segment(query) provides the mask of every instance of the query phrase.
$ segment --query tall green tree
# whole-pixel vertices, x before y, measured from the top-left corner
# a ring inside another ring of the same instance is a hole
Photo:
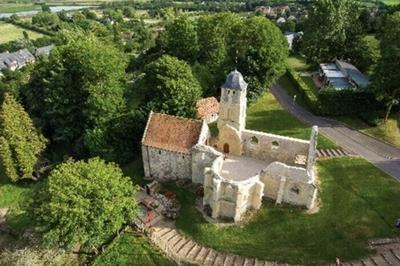
[[[180,15],[173,20],[168,22],[162,36],[163,45],[167,53],[180,59],[185,60],[189,62],[194,62],[197,58],[198,53],[199,49],[198,44],[198,38],[196,29],[194,23],[188,16],[184,15]]]
[[[399,73],[400,65],[400,12],[397,12],[391,15],[388,15],[383,28],[382,37],[380,45],[381,49],[381,58],[379,61],[372,79],[373,83],[373,87],[376,93],[378,100],[382,101],[386,106],[385,122],[387,121],[393,106],[399,104],[400,100],[400,77]]]
[[[358,3],[354,0],[316,0],[313,5],[304,29],[303,44],[303,52],[311,63],[328,62],[336,58],[342,59],[347,57],[351,58],[352,52],[362,35],[361,25],[358,19],[359,15],[359,8]]]
[[[34,175],[35,168],[41,155],[46,147],[46,140],[34,126],[32,121],[21,104],[17,102],[13,96],[6,94],[0,109],[0,157],[2,166],[5,173],[10,180],[14,182],[24,178],[37,179]]]
[[[134,197],[137,187],[133,185],[129,177],[125,176],[120,168],[114,163],[106,163],[97,157],[86,161],[76,161],[70,160],[60,165],[52,171],[49,177],[47,186],[43,190],[41,194],[41,202],[35,213],[44,231],[44,239],[50,245],[63,247],[69,249],[79,244],[84,248],[97,248],[120,230],[122,225],[132,222],[137,212],[137,204]]]
[[[256,16],[247,19],[233,30],[229,50],[229,56],[232,68],[236,67],[245,77],[249,83],[249,96],[252,100],[275,82],[286,70],[286,62],[288,55],[288,51],[287,42],[280,30],[270,21],[263,17]]]
[[[155,111],[159,111],[174,115],[190,117],[194,116],[195,102],[201,95],[201,88],[198,80],[194,77],[190,66],[185,62],[168,55],[163,56],[145,67],[144,86],[143,94],[145,102],[148,102],[148,107]]]
[[[30,83],[30,89],[25,92],[26,102],[33,114],[39,118],[50,136],[55,140],[70,143],[80,140],[87,130],[103,127],[110,120],[115,118],[124,109],[125,103],[124,95],[125,89],[125,72],[126,64],[124,55],[112,45],[102,42],[92,35],[82,32],[72,32],[64,36],[64,45],[57,46],[52,52],[48,58],[41,59],[36,65]]]

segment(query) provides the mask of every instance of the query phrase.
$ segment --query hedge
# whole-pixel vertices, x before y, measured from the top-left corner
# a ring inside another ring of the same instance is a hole
[[[287,74],[289,78],[293,83],[308,105],[312,112],[319,115],[337,116],[342,115],[356,115],[362,117],[367,117],[374,113],[378,110],[382,108],[381,104],[376,100],[375,96],[372,92],[365,90],[354,90],[348,89],[342,90],[326,89],[316,94],[314,90],[308,86],[296,72],[292,69],[288,69]]]
[[[55,35],[55,32],[44,29],[40,27],[34,25],[28,22],[18,21],[10,19],[8,19],[7,22],[8,22],[15,25],[25,29],[33,31],[47,35],[51,35],[49,36]]]
[[[303,97],[307,104],[314,113],[320,113],[320,103],[318,97],[315,93],[303,80],[294,69],[288,68],[287,73],[287,75],[292,83],[294,84],[297,90],[301,95]]]

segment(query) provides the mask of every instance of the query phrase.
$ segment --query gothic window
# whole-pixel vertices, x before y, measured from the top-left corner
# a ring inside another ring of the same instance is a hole
[[[235,91],[233,91],[233,94],[235,94]]]
[[[158,152],[161,156],[161,150],[160,150]]]

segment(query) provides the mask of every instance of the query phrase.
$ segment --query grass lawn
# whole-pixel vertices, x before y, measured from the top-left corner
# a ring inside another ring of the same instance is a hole
[[[380,1],[387,5],[396,5],[400,4],[400,0],[382,0]]]
[[[380,123],[377,127],[372,127],[368,125],[359,119],[355,117],[337,117],[338,120],[366,134],[376,138],[387,142],[399,148],[400,148],[400,130],[398,122],[396,118],[396,114],[392,115],[386,123]]]
[[[34,224],[28,213],[26,211],[26,207],[30,204],[40,188],[44,183],[46,181],[41,181],[37,182],[28,180],[15,183],[11,183],[0,178],[0,208],[8,208],[8,212],[6,217],[8,225],[18,232],[22,232],[26,229],[32,227]]]
[[[23,29],[12,24],[6,23],[4,22],[0,22],[0,33],[1,31],[0,38],[0,44],[15,40],[21,38],[23,38],[23,31],[26,31],[28,34],[30,39],[36,39],[43,36],[44,35],[33,31]]]
[[[246,127],[249,129],[292,137],[309,140],[311,132],[311,127],[301,122],[291,114],[285,110],[284,110],[271,93],[267,92],[256,101],[250,105],[247,111],[247,116]],[[320,134],[318,141],[318,148],[336,148],[335,144]]]
[[[10,13],[19,12],[36,10],[40,10],[42,8],[38,5],[36,5],[29,3],[6,3],[2,2],[4,3],[0,3],[0,13]]]
[[[305,71],[309,70],[311,66],[308,64],[306,62],[305,58],[297,55],[296,56],[292,56],[288,57],[287,62],[288,66],[298,72]]]
[[[365,256],[369,254],[367,239],[399,236],[399,232],[395,229],[394,224],[400,212],[400,184],[390,177],[363,159],[357,158],[340,158],[329,160],[319,161],[318,167],[321,184],[320,196],[321,200],[321,210],[315,214],[306,214],[303,210],[287,206],[278,206],[269,201],[264,202],[262,209],[244,226],[234,226],[221,228],[206,222],[194,207],[195,196],[184,189],[177,188],[172,183],[169,188],[177,191],[177,196],[182,206],[176,225],[182,233],[191,237],[204,245],[220,250],[246,256],[256,257],[262,259],[297,264],[313,265],[327,263],[333,263],[337,257],[344,261],[354,260]]]
[[[141,265],[152,266],[161,265],[165,266],[176,265],[163,255],[160,251],[154,248],[150,243],[148,239],[142,236],[136,235],[132,232],[124,232],[119,238],[115,239],[113,243],[107,247],[107,250],[102,254],[96,258],[93,264],[94,266],[107,265]]]

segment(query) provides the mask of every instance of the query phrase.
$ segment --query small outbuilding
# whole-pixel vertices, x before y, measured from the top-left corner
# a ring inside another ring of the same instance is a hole
[[[214,97],[210,97],[206,98],[200,99],[196,101],[196,117],[199,119],[206,121],[206,123],[210,123],[215,122],[218,118],[219,107],[219,103],[217,99]]]

